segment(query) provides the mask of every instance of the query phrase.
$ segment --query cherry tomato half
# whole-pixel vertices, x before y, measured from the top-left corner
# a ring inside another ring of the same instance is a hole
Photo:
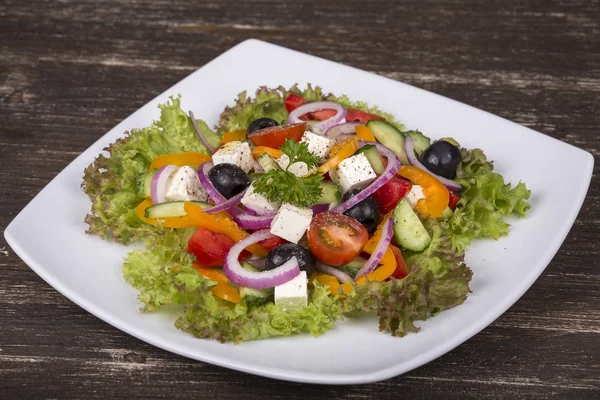
[[[289,114],[290,113],[297,108],[305,103],[305,101],[303,97],[302,96],[291,93],[286,97],[285,102],[285,107]]]
[[[449,191],[449,205],[448,205],[451,209],[455,209],[461,199],[461,196],[451,191]]]
[[[264,248],[268,251],[270,251],[274,248],[283,244],[289,243],[288,242],[288,241],[278,236],[274,236],[269,238],[258,242],[258,244]]]
[[[398,177],[394,176],[379,189],[373,193],[373,197],[380,207],[381,214],[385,214],[394,209],[398,202],[411,190],[412,186],[411,182]]]
[[[307,125],[304,121],[300,123],[292,124],[271,127],[258,130],[248,135],[248,139],[256,146],[267,146],[273,148],[280,148],[287,139],[291,139],[295,142],[299,142],[306,130]]]
[[[358,256],[361,252],[368,240],[368,233],[364,226],[356,220],[345,215],[331,212],[323,212],[315,216],[311,222],[307,235],[309,247],[315,256],[321,261],[326,264],[336,266],[344,265]]]
[[[397,279],[401,279],[407,276],[409,273],[406,263],[399,248],[391,244],[389,246],[393,253],[396,260],[396,268],[392,274],[393,277]]]
[[[214,232],[200,226],[188,241],[188,252],[193,253],[196,257],[196,265],[207,268],[221,266],[228,252],[235,243],[233,240],[224,234]],[[248,257],[249,253],[245,251],[240,254],[240,259],[244,259]]]
[[[385,121],[385,118],[377,115],[368,113],[358,110],[349,108],[348,110],[347,108],[346,122],[358,122],[365,123],[371,120],[380,120]]]

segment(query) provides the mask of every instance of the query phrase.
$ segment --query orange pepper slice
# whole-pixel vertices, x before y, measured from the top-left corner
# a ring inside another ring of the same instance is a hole
[[[214,294],[224,300],[237,304],[241,304],[241,297],[239,291],[235,288],[226,283],[219,283],[211,289]]]
[[[201,267],[195,264],[194,267],[199,274],[206,278],[214,281],[218,283],[228,283],[229,281],[222,271],[214,268],[207,268]]]
[[[284,153],[281,150],[266,146],[256,146],[252,151],[252,156],[256,159],[263,154],[266,153],[273,158],[277,158],[281,157]]]
[[[446,209],[449,203],[449,191],[440,181],[430,174],[415,166],[402,166],[398,172],[399,175],[422,187],[425,198],[421,199],[417,203],[417,209],[421,215],[433,218],[437,218],[442,216],[442,212]]]
[[[323,164],[318,168],[318,173],[323,174],[336,167],[345,159],[353,155],[359,148],[357,139],[353,136],[335,145],[332,149],[330,154],[330,158]]]
[[[237,131],[231,131],[223,133],[221,140],[221,144],[230,143],[228,142],[237,141],[242,141],[246,140],[246,131],[244,130],[241,130]]]
[[[211,156],[202,153],[194,152],[181,152],[183,153],[170,154],[162,155],[155,158],[150,165],[148,169],[149,171],[160,168],[167,165],[184,166],[198,166],[205,162],[212,160]]]
[[[217,233],[222,233],[226,235],[236,242],[238,242],[249,236],[248,232],[241,228],[232,220],[230,215],[224,211],[214,214],[208,214],[203,212],[200,206],[190,202],[185,202],[183,207],[188,215],[182,217],[156,218],[145,218],[145,209],[152,205],[151,199],[145,199],[136,207],[135,212],[140,219],[149,224],[156,225],[160,222],[163,227],[174,228],[203,227]],[[263,247],[257,244],[253,244],[246,249],[253,254],[265,257],[268,253]]]
[[[358,138],[359,138],[364,141],[375,142],[376,142],[376,140],[370,129],[366,126],[357,125],[355,128]]]

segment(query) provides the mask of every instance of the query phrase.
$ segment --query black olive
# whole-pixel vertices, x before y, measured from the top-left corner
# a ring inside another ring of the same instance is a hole
[[[265,266],[266,270],[270,270],[282,265],[294,256],[297,258],[300,270],[306,271],[309,277],[315,269],[316,261],[312,253],[303,247],[293,243],[287,243],[274,248],[267,254]]]
[[[380,211],[377,203],[373,197],[369,196],[368,197],[347,210],[343,214],[355,219],[361,223],[366,228],[369,233],[373,233],[376,229],[380,221]],[[346,201],[360,192],[360,189],[353,189],[344,194],[343,201]]]
[[[449,179],[454,179],[456,175],[456,169],[462,158],[460,150],[452,144],[444,140],[440,140],[431,145],[424,150],[419,159],[422,164],[430,171],[436,174]]]
[[[226,163],[222,163],[214,166],[208,174],[208,178],[214,186],[224,197],[228,199],[240,193],[250,186],[250,177],[241,168],[233,164]]]
[[[279,125],[276,121],[270,118],[258,118],[251,123],[247,129],[247,135],[255,131]]]

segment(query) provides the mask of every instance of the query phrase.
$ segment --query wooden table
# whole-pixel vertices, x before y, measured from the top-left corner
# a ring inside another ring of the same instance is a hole
[[[102,135],[150,99],[240,41],[254,37],[400,80],[491,112],[600,155],[600,1],[578,1],[566,4],[560,1],[415,1],[399,3],[388,1],[256,1],[235,5],[228,2],[138,1],[31,1],[3,0],[0,7],[0,227],[4,227],[68,163]],[[250,398],[408,398],[600,398],[600,278],[598,266],[600,234],[600,181],[597,161],[593,181],[581,212],[562,248],[535,285],[506,313],[478,335],[441,358],[403,376],[371,385],[340,387],[293,384],[244,374],[183,358],[144,343],[116,329],[79,308],[37,277],[0,238],[0,398],[47,397],[51,398],[182,397],[231,399]],[[560,192],[560,182],[556,182],[556,196],[569,196]]]

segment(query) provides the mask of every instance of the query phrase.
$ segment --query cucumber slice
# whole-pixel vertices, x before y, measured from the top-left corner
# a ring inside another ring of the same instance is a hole
[[[265,172],[269,172],[273,170],[279,170],[281,169],[279,165],[277,163],[269,154],[265,153],[264,153],[257,158],[258,162]]]
[[[422,251],[430,245],[432,238],[422,223],[418,216],[413,210],[407,200],[403,198],[400,200],[393,213],[394,222],[393,229],[396,240],[400,246],[406,249],[418,252]]]
[[[340,202],[342,199],[342,191],[340,186],[330,181],[321,181],[320,185],[322,192],[321,196],[315,204],[328,204],[336,202]]]
[[[274,299],[274,288],[260,289],[253,289],[245,287],[240,287],[239,289],[242,302],[248,306],[255,305],[260,305],[265,303]],[[242,262],[241,264],[243,268],[253,272],[259,272],[261,271],[250,264],[246,262]]]
[[[366,145],[361,148],[354,153],[357,154],[364,153],[375,173],[379,175],[383,173],[385,169],[382,158],[377,149],[375,145]]]
[[[414,141],[414,146],[415,152],[419,157],[425,149],[431,145],[431,140],[422,133],[417,130],[415,131],[410,131],[404,132],[405,135],[413,137]]]
[[[184,201],[174,201],[172,202],[167,202],[154,205],[146,209],[146,218],[158,218],[177,217],[181,217],[187,215],[184,209]],[[204,202],[196,201],[191,202],[198,205],[203,209],[213,207],[209,204]]]
[[[187,244],[189,240],[193,235],[196,232],[197,228],[184,228],[182,234],[182,243]]]
[[[367,126],[371,131],[377,140],[394,152],[399,157],[401,164],[409,164],[404,147],[405,137],[399,130],[387,122],[378,120],[372,120],[367,123]]]
[[[158,170],[154,170],[144,174],[141,178],[139,182],[139,190],[140,194],[144,197],[149,198],[151,197],[151,188],[152,180],[157,171]]]

